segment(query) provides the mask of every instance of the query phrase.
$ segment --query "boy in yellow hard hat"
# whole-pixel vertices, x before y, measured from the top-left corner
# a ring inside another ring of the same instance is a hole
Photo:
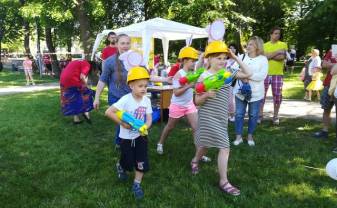
[[[132,190],[136,199],[141,199],[145,195],[140,185],[144,174],[149,170],[147,140],[147,136],[142,136],[138,130],[132,128],[127,124],[120,120],[116,114],[117,111],[125,111],[137,119],[144,121],[148,129],[152,123],[152,108],[150,99],[146,97],[148,81],[150,77],[147,70],[142,67],[135,67],[130,69],[127,76],[127,83],[131,89],[131,93],[125,95],[114,104],[108,108],[105,114],[116,123],[120,125],[120,131],[119,136],[121,139],[121,154],[120,161],[116,164],[118,177],[119,179],[123,180],[127,179],[127,175],[126,171],[133,171],[135,168],[135,175]]]

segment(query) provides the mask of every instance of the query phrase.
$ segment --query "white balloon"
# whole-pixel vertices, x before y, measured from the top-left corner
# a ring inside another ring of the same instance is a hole
[[[332,179],[337,180],[337,158],[331,160],[327,163],[326,167],[326,171],[327,173]]]
[[[144,59],[143,61],[143,57],[139,52],[131,50],[130,50],[126,52],[125,52],[119,56],[119,58],[123,63],[126,70],[129,71],[132,67],[139,66],[145,66]]]
[[[224,35],[225,33],[225,29],[223,21],[219,20],[214,21],[210,26],[209,31],[209,37],[214,40],[223,40]]]
[[[127,60],[131,66],[140,66],[143,61],[143,58],[141,54],[135,51],[132,51],[128,54],[127,59]]]

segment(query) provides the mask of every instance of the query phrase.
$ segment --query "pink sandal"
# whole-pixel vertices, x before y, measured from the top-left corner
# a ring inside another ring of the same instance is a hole
[[[199,166],[198,162],[195,162],[191,161],[191,171],[193,175],[195,175],[199,173]]]
[[[219,189],[223,192],[230,195],[235,196],[239,196],[240,194],[240,190],[233,186],[227,181],[227,182],[222,185],[219,185]]]

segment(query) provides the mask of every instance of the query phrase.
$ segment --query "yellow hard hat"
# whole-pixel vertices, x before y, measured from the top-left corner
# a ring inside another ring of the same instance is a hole
[[[178,58],[180,59],[187,58],[196,59],[197,61],[198,57],[198,51],[192,47],[185,47],[180,50]]]
[[[131,82],[130,81],[142,79],[149,79],[150,77],[148,72],[145,68],[141,67],[134,67],[130,69],[127,76],[127,83]]]
[[[222,41],[218,40],[216,41],[214,41],[208,44],[208,46],[206,48],[205,53],[205,57],[207,57],[211,54],[218,53],[227,53],[229,52],[228,49],[227,45]]]

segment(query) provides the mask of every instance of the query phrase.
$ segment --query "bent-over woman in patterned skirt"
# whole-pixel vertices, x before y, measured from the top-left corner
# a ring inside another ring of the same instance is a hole
[[[229,149],[230,145],[228,135],[228,102],[231,83],[228,83],[216,91],[211,90],[200,94],[197,94],[195,98],[195,103],[200,106],[198,113],[199,113],[199,119],[195,143],[199,148],[191,162],[192,173],[196,174],[199,170],[198,162],[202,156],[206,148],[214,147],[219,149],[218,158],[218,167],[220,176],[219,187],[222,192],[235,196],[240,195],[240,190],[230,184],[227,178],[227,168],[229,153]],[[242,79],[251,77],[251,73],[246,65],[234,54],[229,50],[224,42],[220,41],[212,41],[207,47],[205,53],[205,58],[208,58],[208,62],[210,65],[209,70],[203,73],[199,78],[199,82],[201,82],[206,78],[215,74],[221,69],[224,68],[227,57],[230,57],[239,63],[241,70],[232,70],[232,78],[238,78]]]

